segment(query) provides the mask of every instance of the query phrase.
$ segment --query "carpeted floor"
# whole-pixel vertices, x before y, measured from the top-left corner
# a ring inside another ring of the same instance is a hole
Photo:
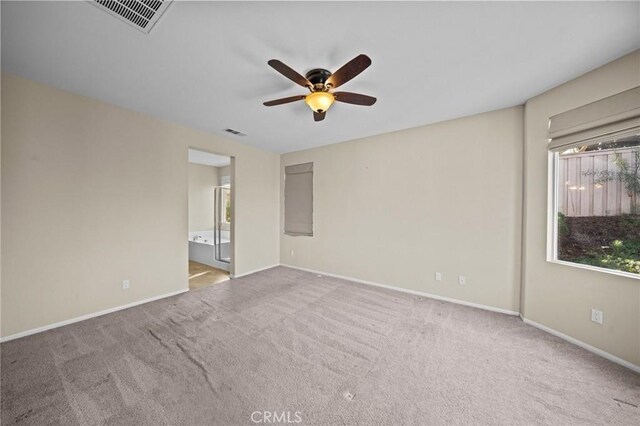
[[[527,325],[518,318],[279,267],[256,274],[43,333],[2,344],[2,424],[223,425],[266,423],[276,420],[320,425],[439,424],[640,424],[640,375]]]

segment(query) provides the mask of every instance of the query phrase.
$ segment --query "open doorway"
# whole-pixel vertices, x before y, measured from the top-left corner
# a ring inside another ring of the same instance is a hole
[[[232,186],[232,157],[221,155],[190,148],[188,154],[189,161],[188,168],[189,200],[188,204],[189,228],[188,239],[189,243],[189,289],[195,289],[213,285],[228,280],[232,266],[233,257],[232,224],[233,213]]]

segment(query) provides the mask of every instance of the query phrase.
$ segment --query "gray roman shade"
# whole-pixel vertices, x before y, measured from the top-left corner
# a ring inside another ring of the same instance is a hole
[[[284,229],[285,234],[299,236],[313,236],[313,163],[305,163],[285,167],[285,192],[284,196],[285,200]]]
[[[640,87],[631,89],[586,105],[561,113],[550,118],[549,129],[549,149],[553,151],[562,151],[579,146],[587,145],[610,141],[640,133]]]

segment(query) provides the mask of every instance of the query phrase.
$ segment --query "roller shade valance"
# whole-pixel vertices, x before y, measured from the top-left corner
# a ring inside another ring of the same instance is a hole
[[[303,173],[313,172],[313,164],[311,161],[310,163],[306,163],[295,165],[286,166],[285,169],[285,174],[287,175]]]
[[[631,89],[586,105],[556,115],[550,118],[549,129],[549,149],[553,151],[563,151],[575,147],[609,141],[640,133],[640,87]]]
[[[313,163],[305,163],[285,167],[285,211],[284,230],[285,234],[297,236],[313,236]]]

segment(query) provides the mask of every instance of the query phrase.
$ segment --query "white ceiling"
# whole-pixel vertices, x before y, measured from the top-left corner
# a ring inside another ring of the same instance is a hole
[[[217,167],[221,167],[230,165],[230,157],[218,155],[193,149],[188,149],[188,161],[191,163],[206,165]]]
[[[86,2],[2,2],[2,70],[87,96],[229,137],[241,142],[277,152],[287,152],[417,126],[519,104],[540,93],[640,47],[640,2],[433,3],[243,2],[178,2],[171,5],[148,36]],[[378,102],[372,108],[335,103],[324,122],[314,123],[311,110],[302,102],[267,108],[261,102],[305,92],[267,66],[267,61],[276,57],[303,74],[314,66],[335,70],[361,52],[371,56],[373,66],[340,89],[377,96]],[[221,131],[228,127],[248,134],[237,138]]]

